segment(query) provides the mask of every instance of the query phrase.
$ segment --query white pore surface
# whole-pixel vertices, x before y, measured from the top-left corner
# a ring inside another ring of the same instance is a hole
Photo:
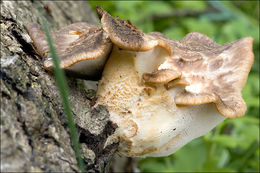
[[[103,77],[99,85],[97,93],[98,99],[98,103],[106,105],[110,113],[111,120],[118,125],[117,133],[121,139],[120,143],[119,152],[124,155],[132,157],[159,156],[166,156],[173,153],[193,139],[205,134],[226,118],[219,114],[214,104],[206,104],[194,106],[184,106],[180,107],[175,105],[174,98],[176,94],[184,90],[184,87],[175,87],[169,90],[166,89],[163,84],[153,87],[145,85],[142,81],[141,77],[143,72],[153,72],[165,59],[166,54],[158,46],[150,51],[137,53],[122,51],[114,48],[103,73]],[[147,94],[147,89],[152,90]]]

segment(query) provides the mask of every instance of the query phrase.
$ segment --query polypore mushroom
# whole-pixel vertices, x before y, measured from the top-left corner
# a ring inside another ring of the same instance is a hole
[[[127,21],[114,18],[100,7],[96,9],[101,20],[102,28],[93,33],[88,29],[85,36],[81,38],[76,34],[78,40],[82,41],[76,45],[73,41],[68,41],[64,49],[59,39],[54,39],[61,56],[61,64],[76,62],[84,59],[87,65],[91,60],[78,55],[96,54],[91,58],[101,59],[109,56],[98,85],[96,105],[101,104],[106,106],[109,111],[111,120],[118,125],[115,135],[120,141],[119,152],[124,155],[133,157],[156,156],[165,156],[173,153],[188,142],[208,132],[227,117],[232,118],[244,115],[246,107],[241,95],[241,91],[244,85],[253,62],[252,44],[253,40],[250,36],[221,46],[205,35],[196,32],[188,34],[180,41],[172,40],[157,32],[146,34]],[[61,30],[65,33],[59,32],[61,38],[68,38],[68,33],[83,33],[79,24],[75,24]],[[36,40],[31,31],[33,27],[27,27],[37,49],[41,56],[47,49],[46,44]],[[109,54],[109,41],[107,35],[113,44],[112,52]],[[91,41],[91,46],[81,44]],[[98,36],[103,39],[87,40],[91,38],[97,38]],[[88,24],[81,24],[88,28]],[[71,51],[68,56],[67,49]],[[63,68],[68,67],[64,64]]]

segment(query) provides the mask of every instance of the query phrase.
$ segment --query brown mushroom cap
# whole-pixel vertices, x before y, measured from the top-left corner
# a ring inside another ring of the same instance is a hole
[[[111,49],[111,43],[108,37],[100,27],[82,22],[79,23],[75,23],[68,26],[52,33],[52,35],[60,60],[60,64],[61,68],[72,68],[76,72],[84,74],[84,69],[82,72],[82,68],[73,68],[71,67],[76,65],[81,66],[76,64],[85,60],[93,60],[88,62],[90,65],[92,62],[93,69],[87,70],[86,75],[95,75],[96,72],[102,70],[105,60]],[[28,23],[26,27],[34,43],[39,54],[46,59],[44,62],[44,68],[49,69],[53,69],[53,63],[50,57],[50,55],[46,38],[39,25],[34,23]],[[91,74],[90,70],[95,72]],[[100,60],[93,61],[98,58]]]
[[[246,110],[246,105],[241,96],[241,91],[246,82],[248,74],[253,63],[254,56],[252,50],[253,39],[250,37],[246,37],[236,41],[222,45],[219,45],[208,37],[200,33],[195,32],[189,34],[179,41],[171,40],[157,33],[152,33],[153,36],[165,41],[170,45],[172,57],[171,55],[167,61],[158,68],[158,71],[165,69],[172,69],[181,73],[181,77],[175,81],[174,80],[167,84],[171,88],[178,84],[185,86],[184,92],[180,93],[174,98],[177,105],[198,105],[212,102],[216,104],[218,111],[224,116],[232,118],[238,117],[244,115]]]
[[[151,35],[143,33],[142,31],[135,26],[128,20],[127,21],[119,19],[118,17],[116,18],[113,17],[108,13],[101,7],[97,5],[97,12],[101,21],[102,27],[106,33],[108,33],[109,36],[112,42],[120,48],[125,50],[140,51],[146,51],[151,49],[155,47],[156,46],[160,46],[166,49],[170,53],[169,45],[162,40],[156,38]]]

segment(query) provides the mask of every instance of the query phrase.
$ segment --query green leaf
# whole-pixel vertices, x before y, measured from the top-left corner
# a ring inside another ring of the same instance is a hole
[[[182,20],[182,25],[187,28],[188,32],[199,32],[204,34],[214,39],[215,36],[217,31],[217,27],[209,20],[205,18],[196,19],[192,18],[187,18]]]
[[[180,27],[179,27],[174,26],[170,27],[163,31],[164,34],[168,37],[174,40],[178,40],[182,39],[185,35],[185,34],[184,30]]]
[[[235,148],[238,144],[238,140],[235,138],[231,136],[225,135],[218,135],[214,136],[211,140],[211,141],[226,147],[233,148]]]
[[[142,12],[142,15],[147,16],[157,14],[163,14],[168,13],[172,11],[172,9],[166,2],[162,1],[157,1],[149,2],[150,1],[143,3],[144,7],[142,11],[139,12]]]
[[[140,161],[139,160],[138,167],[142,172],[162,172],[162,170],[166,170],[167,169],[165,164],[164,163],[159,161],[158,159],[154,158],[146,158],[148,159],[144,159]]]
[[[222,28],[222,32],[221,39],[225,42],[233,41],[239,39],[243,37],[250,36],[254,38],[255,40],[255,42],[259,42],[259,29],[250,23],[247,22],[245,18],[241,18],[225,23]]]
[[[207,5],[205,1],[176,1],[175,4],[177,7],[182,9],[184,10],[188,9],[186,10],[191,10],[202,11],[206,9]]]
[[[255,107],[259,107],[259,97],[245,97],[244,99],[247,105],[250,106]]]
[[[173,167],[174,170],[178,172],[183,171],[189,172],[193,170],[197,170],[197,171],[201,170],[206,158],[206,147],[202,139],[203,138],[198,138],[189,143],[174,154],[173,153],[173,158],[175,159]]]
[[[224,148],[223,148],[221,153],[220,154],[219,159],[218,157],[218,162],[216,166],[219,168],[224,168],[226,164],[227,164],[230,159],[230,155],[228,150]]]
[[[254,125],[258,126],[260,120],[258,120],[260,119],[255,117],[249,116],[242,116],[244,117],[239,117],[235,119],[227,119],[226,121],[227,123],[231,123],[235,125],[236,126],[238,126],[234,128],[236,129],[241,127],[237,127],[241,124],[245,124],[243,125],[248,126]]]

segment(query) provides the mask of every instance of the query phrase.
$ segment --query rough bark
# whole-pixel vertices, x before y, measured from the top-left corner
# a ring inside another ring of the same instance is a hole
[[[51,172],[58,171],[75,172],[79,171],[70,139],[66,118],[55,82],[54,76],[42,68],[42,60],[35,52],[30,39],[24,27],[27,22],[35,22],[39,23],[39,14],[32,1],[1,1],[1,67],[0,71],[1,89],[0,95],[1,99],[1,171],[36,172],[34,171]],[[114,131],[116,127],[109,120],[109,114],[105,107],[100,106],[95,109],[91,107],[95,95],[95,91],[90,89],[86,89],[85,84],[89,82],[67,77],[69,88],[69,97],[79,132],[79,137],[83,151],[83,157],[87,165],[88,172],[105,172],[108,168],[110,160],[118,146],[115,142],[105,147],[106,140]],[[84,1],[58,1],[54,2],[48,1],[42,1],[41,4],[44,8],[46,12],[46,17],[49,22],[51,27],[55,29],[60,28],[74,22],[83,21],[97,25],[97,20],[89,5]]]

